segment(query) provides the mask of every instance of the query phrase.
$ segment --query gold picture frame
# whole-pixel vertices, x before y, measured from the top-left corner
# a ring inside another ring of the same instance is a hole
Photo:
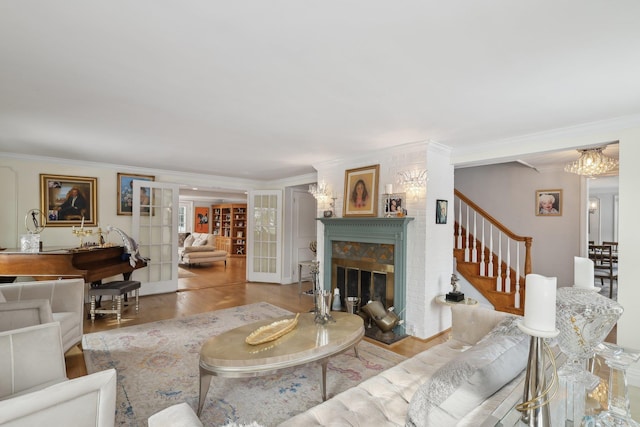
[[[90,226],[96,226],[98,222],[97,197],[97,178],[61,175],[40,174],[40,208],[45,217],[46,226],[51,227]]]
[[[536,190],[536,216],[562,216],[562,189],[553,189],[551,190]]]
[[[118,173],[117,176],[117,215],[132,215],[132,180],[151,181],[155,181],[155,176],[149,175]],[[141,201],[141,205],[148,205],[151,195],[148,187],[142,187],[142,191],[146,190],[147,202]],[[143,207],[141,212],[144,216],[149,214],[149,207]]]
[[[343,210],[343,217],[377,217],[378,201],[379,165],[373,165],[364,167],[346,170],[345,173],[345,184]]]

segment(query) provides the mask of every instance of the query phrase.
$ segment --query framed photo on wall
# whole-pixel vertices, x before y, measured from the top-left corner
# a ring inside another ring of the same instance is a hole
[[[448,210],[448,201],[446,200],[442,200],[438,199],[440,200],[436,200],[436,224],[446,224],[447,222]]]
[[[377,216],[378,200],[377,202],[379,174],[379,164],[370,166],[346,170],[345,173],[345,185],[343,209],[343,217],[360,217]]]
[[[195,211],[194,226],[194,231],[200,233],[209,233],[209,208],[205,207],[197,207],[193,210]]]
[[[562,189],[554,189],[552,190],[536,190],[536,216],[562,216]]]
[[[41,210],[45,216],[47,226],[96,226],[98,222],[97,217],[97,178],[56,175],[40,174],[40,184]]]
[[[117,215],[132,215],[133,202],[132,195],[133,185],[132,180],[150,181],[154,181],[156,177],[149,175],[129,174],[119,173],[117,175],[118,202],[117,207]],[[149,187],[141,187],[141,205],[149,205],[151,196]],[[148,206],[141,209],[141,214],[149,214],[149,210]]]

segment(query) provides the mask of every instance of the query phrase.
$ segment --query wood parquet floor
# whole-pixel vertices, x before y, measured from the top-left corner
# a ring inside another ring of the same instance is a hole
[[[140,297],[140,306],[138,314],[131,306],[123,311],[122,322],[118,325],[114,315],[108,315],[98,319],[93,323],[85,316],[84,333],[89,333],[174,318],[264,301],[293,312],[308,312],[314,307],[312,297],[298,294],[298,284],[284,285],[246,282],[244,258],[230,258],[225,269],[223,263],[217,263],[181,268],[178,292]],[[405,356],[410,357],[444,341],[447,337],[446,333],[429,340],[421,340],[410,336],[390,346],[366,339],[375,344]],[[65,355],[68,378],[74,378],[87,374],[82,351],[77,347],[72,349]],[[303,282],[303,291],[311,288],[311,282]]]

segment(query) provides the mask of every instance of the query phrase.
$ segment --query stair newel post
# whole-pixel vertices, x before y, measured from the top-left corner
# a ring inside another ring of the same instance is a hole
[[[463,200],[459,199],[458,220],[458,230],[457,243],[456,247],[457,249],[461,249],[463,248],[462,239],[462,201]]]
[[[502,290],[502,272],[501,274],[502,268],[502,232],[498,232],[498,262],[496,282],[496,291],[501,292]]]
[[[484,245],[485,239],[485,221],[483,217],[481,217],[482,224],[481,245],[481,253],[480,272],[480,276],[486,276],[485,266],[485,243]]]
[[[478,262],[477,255],[477,212],[474,211],[473,220],[473,237],[472,256],[472,260],[473,264]]]
[[[490,222],[490,229],[489,234],[490,232],[489,251],[489,255],[488,272],[488,276],[493,276],[494,272],[493,257],[493,226]]]
[[[504,292],[509,293],[511,292],[511,271],[510,264],[511,266],[510,244],[510,240],[508,237],[506,241],[507,244],[506,273]]]
[[[515,288],[516,290],[515,294],[514,307],[516,308],[520,308],[520,246],[518,242],[516,245],[516,284]]]
[[[466,234],[465,246],[464,259],[465,263],[470,261],[469,242],[469,207],[470,206],[466,205],[466,224],[465,228]]]

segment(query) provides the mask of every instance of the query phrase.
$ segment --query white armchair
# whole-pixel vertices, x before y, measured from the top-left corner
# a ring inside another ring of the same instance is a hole
[[[38,300],[31,300],[4,302],[0,302],[0,331],[6,331],[36,325],[53,322],[53,318],[49,301],[44,299]]]
[[[80,427],[113,427],[115,422],[116,380],[116,372],[113,368],[53,385],[38,391],[8,399],[0,402],[0,426],[23,427],[40,426],[63,427],[71,426]]]
[[[7,331],[0,333],[0,426],[13,427],[47,426],[112,427],[115,421],[116,380],[116,371],[112,369],[69,380],[67,379],[59,323],[54,322]]]
[[[38,300],[47,299],[49,303],[53,321],[59,322],[62,335],[63,348],[65,352],[74,346],[81,342],[83,333],[84,299],[85,285],[83,279],[63,279],[43,281],[22,282],[0,285],[0,292],[8,303],[17,301]],[[0,303],[1,306],[6,303]]]
[[[65,362],[61,339],[59,323],[54,322],[1,332],[0,333],[0,401],[47,387],[67,380]],[[4,411],[0,409],[0,415]]]

